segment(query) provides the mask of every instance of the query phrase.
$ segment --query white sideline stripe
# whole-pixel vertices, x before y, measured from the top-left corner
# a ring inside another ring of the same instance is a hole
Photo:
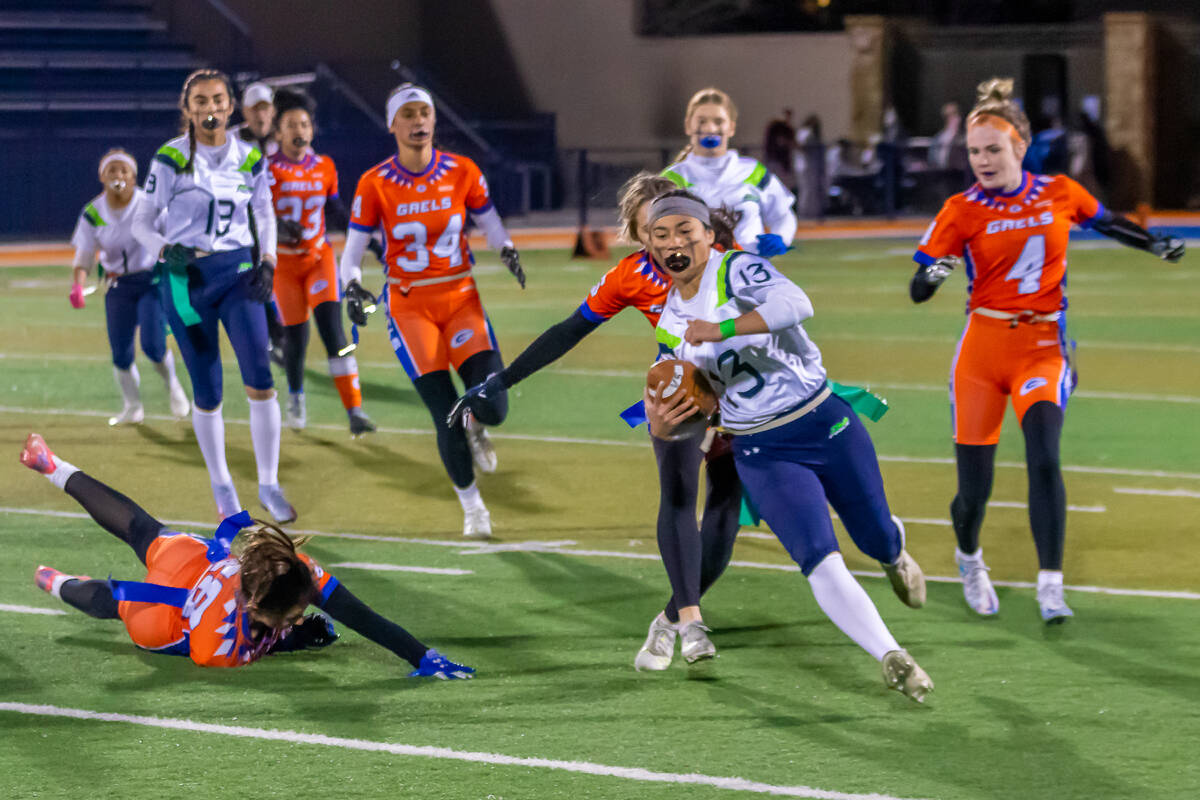
[[[471,570],[452,568],[434,568],[366,562],[341,562],[328,565],[337,568],[361,569],[372,571],[384,571],[418,573],[441,575],[471,575],[475,573]]]
[[[644,441],[634,441],[520,434],[511,434],[493,431],[489,434],[493,439],[586,445],[644,448],[649,447],[649,437]],[[1062,465],[1062,471],[1075,473],[1192,480],[1200,480],[1200,473],[1067,465]],[[37,414],[106,418],[112,416],[110,412],[0,406],[0,413]],[[954,459],[947,457],[892,456],[880,454],[876,458],[881,462],[954,465]],[[401,429],[380,426],[377,432],[387,434],[431,436],[435,433],[432,429]],[[346,426],[329,424],[310,424],[308,428],[346,433]],[[1025,469],[1025,462],[997,461],[995,467]],[[147,414],[145,419],[154,421],[181,422],[170,416]],[[237,419],[226,417],[225,422],[248,426],[248,419]]]
[[[657,554],[589,549],[569,549],[560,545],[574,545],[570,539],[554,542],[530,542],[514,543],[528,550],[538,550],[534,545],[541,545],[541,551],[563,555],[605,557],[639,560],[659,561],[661,557]],[[1129,589],[1074,585],[1063,588],[1079,591],[1112,595],[1180,599],[1200,599],[1200,593],[1181,591]],[[464,543],[435,540],[332,533],[314,530],[307,530],[302,533],[338,538],[446,546],[462,548]],[[0,513],[12,513],[58,517],[89,518],[83,513],[22,508],[0,507]],[[794,564],[770,563],[734,560],[729,565],[741,567],[778,571],[799,572],[799,567]],[[1036,583],[994,580],[994,585],[1016,588],[1036,588]],[[950,524],[948,520],[910,518],[902,520],[906,523]],[[926,575],[927,580],[936,582],[961,583],[961,578],[951,576],[943,577]],[[853,574],[868,577],[885,577],[882,572],[852,570]],[[493,552],[476,547],[470,553],[504,552],[504,545],[497,545]]]
[[[1192,491],[1182,489],[1162,490],[1128,487],[1114,487],[1113,491],[1121,494],[1148,495],[1170,497],[1200,498],[1200,492]]]
[[[1020,501],[988,501],[987,506],[990,507],[1023,509],[1028,508],[1028,503]],[[1102,513],[1107,512],[1107,507],[1102,505],[1084,506],[1068,505],[1066,510],[1071,511],[1089,513]]]
[[[290,731],[213,724],[181,719],[120,714],[24,703],[1,702],[0,710],[30,715],[124,723],[147,727],[270,741],[277,741],[397,755],[497,765],[548,769],[596,776],[613,777],[644,782],[707,786],[720,789],[823,800],[903,800],[890,795],[845,793],[804,786],[782,786],[753,781],[742,778],[660,772],[637,767],[613,766],[588,762],[512,756],[496,753],[461,751],[443,747],[409,745]]]
[[[505,552],[534,552],[557,551],[566,546],[572,546],[578,543],[573,540],[559,540],[555,541],[533,541],[510,543],[487,544],[482,542],[477,545],[459,544],[465,548],[458,551],[456,555],[470,555],[489,554]]]
[[[28,614],[41,615],[65,615],[68,613],[60,609],[52,609],[42,608],[20,605],[0,604],[0,611],[7,612]]]

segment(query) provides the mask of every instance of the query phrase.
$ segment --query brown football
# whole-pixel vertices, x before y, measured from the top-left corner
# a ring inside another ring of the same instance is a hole
[[[654,393],[660,383],[665,383],[660,400],[670,400],[677,391],[681,391],[692,398],[705,421],[710,420],[719,408],[718,399],[707,377],[690,362],[677,359],[661,360],[653,365],[647,375],[647,387]]]

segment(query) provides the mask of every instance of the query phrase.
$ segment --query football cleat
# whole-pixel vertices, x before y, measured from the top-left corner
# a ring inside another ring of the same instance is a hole
[[[484,426],[476,420],[472,414],[468,413],[464,417],[464,427],[469,448],[476,466],[484,473],[493,473],[497,469],[498,461],[494,446]]]
[[[637,671],[662,671],[667,669],[672,661],[676,641],[678,633],[675,625],[666,620],[663,614],[658,614],[650,625],[647,637],[635,659],[634,666]]]
[[[189,415],[191,404],[181,384],[176,380],[171,384],[169,395],[169,405],[172,416],[178,419],[184,419]]]
[[[261,505],[268,511],[277,523],[282,524],[293,522],[297,517],[297,513],[293,506],[286,500],[281,489],[278,484],[268,485],[260,484],[258,494]]]
[[[213,496],[217,507],[218,517],[223,520],[240,512],[242,508],[236,489],[232,483],[228,484],[211,484]]]
[[[1047,625],[1060,624],[1064,623],[1075,614],[1065,602],[1063,586],[1056,583],[1038,587],[1037,594],[1041,617]]]
[[[126,405],[123,409],[121,413],[108,419],[108,425],[113,426],[134,425],[141,424],[144,420],[145,415],[143,406],[140,404],[136,405]]]
[[[352,436],[356,437],[377,431],[376,425],[362,412],[361,408],[356,408],[349,413],[349,429]]]
[[[409,677],[431,677],[443,680],[466,679],[474,678],[475,669],[452,662],[436,650],[431,648],[423,656],[418,667],[410,673]]]
[[[689,665],[702,660],[713,659],[716,655],[716,647],[706,634],[712,630],[699,621],[695,621],[679,625],[679,632],[681,640],[681,653]]]
[[[492,537],[492,530],[489,512],[484,506],[465,511],[463,536],[469,538],[485,539]]]
[[[306,399],[303,392],[289,393],[288,399],[286,405],[284,423],[287,428],[295,430],[303,430],[306,426],[307,419],[306,406]]]
[[[999,609],[998,597],[988,575],[988,568],[984,562],[981,553],[975,558],[964,557],[956,550],[956,561],[963,584],[964,597],[969,607],[979,615],[990,616],[997,614]]]
[[[50,475],[57,467],[53,453],[39,434],[29,433],[19,459],[22,464],[44,475]]]
[[[923,703],[927,694],[934,689],[933,682],[925,672],[905,650],[894,650],[886,653],[881,663],[884,682],[890,688],[899,691],[919,703]]]
[[[71,580],[92,580],[88,575],[69,575],[46,565],[39,565],[35,572],[35,582],[37,587],[57,598],[61,599],[60,591],[63,584]]]
[[[901,601],[912,608],[919,608],[924,605],[926,598],[926,582],[923,572],[915,560],[906,550],[902,550],[895,563],[882,565],[892,585],[894,592]]]

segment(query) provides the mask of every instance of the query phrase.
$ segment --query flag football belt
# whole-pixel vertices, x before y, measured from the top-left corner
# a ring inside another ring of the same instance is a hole
[[[1010,312],[1004,312],[982,307],[974,308],[972,313],[991,318],[1009,321],[1011,327],[1016,327],[1020,322],[1031,323],[1038,323],[1055,322],[1059,320],[1061,312],[1057,311],[1047,314],[1042,314],[1029,310],[1014,313]]]
[[[401,293],[407,295],[411,288],[439,284],[458,280],[471,276],[471,269],[467,268],[458,272],[443,276],[413,280],[388,276],[387,282],[398,287]]]
[[[826,383],[818,392],[796,409],[782,414],[762,424],[749,429],[735,430],[724,427],[719,428],[721,432],[738,436],[756,434],[786,425],[806,415],[814,410],[832,394],[832,388]]]

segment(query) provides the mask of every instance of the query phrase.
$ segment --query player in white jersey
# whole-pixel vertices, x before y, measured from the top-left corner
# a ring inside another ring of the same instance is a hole
[[[755,158],[740,155],[728,145],[736,130],[737,108],[726,93],[713,87],[699,90],[689,101],[684,120],[684,128],[690,140],[688,145],[662,174],[682,188],[687,188],[715,209],[724,206],[733,210],[739,218],[734,232],[737,243],[744,250],[768,257],[781,254],[789,250],[797,228],[797,219],[793,210],[795,196]]]
[[[192,421],[209,473],[219,514],[226,518],[242,509],[225,458],[219,328],[223,324],[236,355],[250,408],[250,429],[258,470],[259,500],[278,522],[290,522],[297,516],[278,485],[281,414],[270,369],[266,315],[262,304],[271,296],[275,261],[276,225],[264,156],[255,146],[227,134],[225,124],[233,106],[229,78],[216,70],[198,70],[187,78],[179,102],[187,132],[158,148],[144,188],[149,201],[138,208],[134,221],[134,234],[152,253],[162,253],[163,266],[160,286],[165,310],[192,380],[195,405]],[[162,212],[161,233],[154,228],[154,220]]]
[[[680,189],[657,198],[650,210],[650,252],[671,274],[673,283],[655,333],[665,353],[691,362],[707,374],[719,396],[722,428],[733,434],[734,461],[748,496],[805,575],[822,610],[846,634],[881,663],[886,684],[921,702],[933,683],[887,629],[872,601],[847,569],[838,548],[827,506],[832,504],[858,548],[882,563],[900,600],[915,608],[925,603],[925,578],[905,548],[900,521],[890,514],[873,445],[854,409],[831,389],[818,350],[800,324],[814,313],[807,295],[763,258],[743,252],[716,253],[708,207],[696,196]],[[695,411],[693,402],[678,391],[662,426],[653,424],[652,434],[664,437]],[[663,402],[647,391],[647,403]]]
[[[114,148],[105,153],[99,164],[99,178],[105,189],[83,208],[71,239],[76,251],[73,263],[73,281],[68,300],[75,309],[82,309],[85,304],[84,284],[98,257],[102,274],[108,285],[105,300],[106,321],[116,381],[123,397],[123,410],[109,421],[109,425],[138,424],[145,418],[139,388],[140,378],[134,359],[134,335],[139,329],[142,349],[166,384],[172,415],[182,418],[188,414],[190,403],[176,375],[173,355],[166,345],[165,321],[159,300],[154,269],[156,257],[135,239],[132,232],[134,210],[147,199],[136,183],[137,163],[124,149]]]

